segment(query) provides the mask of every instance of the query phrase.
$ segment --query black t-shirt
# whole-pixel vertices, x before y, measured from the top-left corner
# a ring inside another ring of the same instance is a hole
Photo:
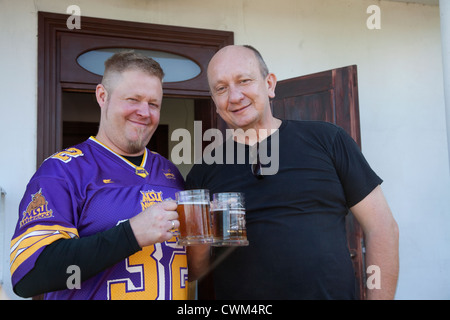
[[[249,163],[233,164],[224,160],[224,164],[200,164],[193,167],[187,178],[187,188],[207,188],[211,193],[233,191],[245,193],[246,207],[247,236],[250,244],[246,247],[224,248],[214,248],[214,258],[221,260],[213,270],[216,299],[356,299],[354,272],[348,248],[345,227],[345,218],[349,208],[360,201],[382,182],[370,167],[352,138],[341,128],[330,123],[313,121],[284,121],[279,127],[279,144],[274,134],[261,143],[267,143],[266,149],[274,151],[277,143],[279,152],[279,168],[276,174],[257,179],[253,174]],[[247,160],[252,147],[245,146]]]

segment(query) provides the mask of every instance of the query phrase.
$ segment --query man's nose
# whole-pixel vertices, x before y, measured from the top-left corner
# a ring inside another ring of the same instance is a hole
[[[150,115],[150,107],[147,102],[143,101],[140,103],[139,104],[137,110],[137,114],[142,117],[149,117]]]
[[[229,89],[229,102],[232,103],[238,103],[242,100],[244,96],[242,92],[239,87],[231,86]]]

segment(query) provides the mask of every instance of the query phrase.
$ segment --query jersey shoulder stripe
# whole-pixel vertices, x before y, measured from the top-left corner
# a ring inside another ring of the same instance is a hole
[[[19,266],[37,251],[47,245],[59,239],[66,239],[79,237],[76,229],[64,227],[59,225],[36,225],[12,240],[11,242],[10,255],[10,263],[11,275],[15,272]]]

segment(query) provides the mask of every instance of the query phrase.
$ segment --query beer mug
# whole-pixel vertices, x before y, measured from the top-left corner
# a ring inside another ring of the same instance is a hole
[[[195,190],[188,190],[176,192],[177,210],[179,217],[180,226],[179,227],[178,244],[183,246],[199,244],[212,243],[212,237],[210,215],[210,201],[209,190],[205,189],[197,189]]]
[[[213,200],[211,205],[213,240],[212,246],[245,246],[249,244],[247,238],[245,214],[245,208],[244,193],[230,192],[228,193],[217,193],[213,194]]]

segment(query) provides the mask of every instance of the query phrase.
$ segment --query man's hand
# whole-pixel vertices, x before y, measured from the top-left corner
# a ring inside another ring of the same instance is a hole
[[[178,214],[176,211],[177,205],[175,201],[163,201],[163,202],[155,204],[148,208],[129,220],[132,229],[137,241],[141,248],[151,245],[169,240],[173,237],[172,229],[176,229],[179,227]]]

